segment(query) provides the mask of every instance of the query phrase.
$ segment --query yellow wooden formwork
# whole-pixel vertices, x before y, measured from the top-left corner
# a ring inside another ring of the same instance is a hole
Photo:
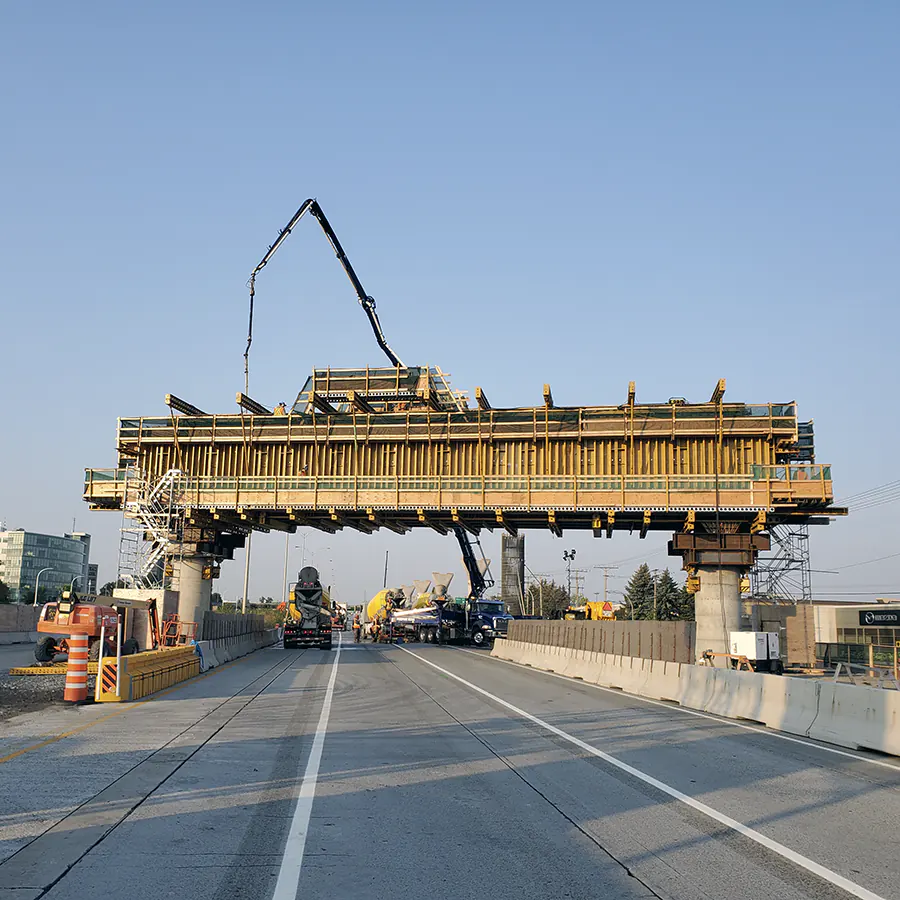
[[[196,411],[179,416],[120,418],[116,443],[121,459],[152,486],[167,473],[178,473],[171,488],[192,524],[211,531],[311,527],[333,532],[347,526],[369,533],[383,527],[402,533],[413,527],[431,527],[443,533],[457,523],[476,529],[501,526],[514,533],[519,528],[592,528],[597,536],[625,529],[682,531],[690,523],[723,512],[747,528],[760,511],[772,512],[772,522],[825,523],[835,510],[830,466],[815,463],[812,422],[800,422],[794,402],[750,404],[724,400],[724,380],[719,381],[708,402],[690,403],[676,396],[664,403],[637,403],[633,382],[618,405],[560,407],[546,384],[541,405],[499,409],[491,407],[483,390],[476,390],[477,407],[470,408],[439,369],[422,366],[385,369],[315,369],[287,415],[209,415]],[[84,496],[96,509],[121,509],[125,504],[127,469],[87,469]]]
[[[119,693],[116,695],[116,662],[115,658],[105,659],[101,681],[101,690],[98,698],[100,702],[121,702],[137,700],[186,680],[200,673],[200,660],[193,646],[168,648],[121,658],[122,669],[119,679]]]

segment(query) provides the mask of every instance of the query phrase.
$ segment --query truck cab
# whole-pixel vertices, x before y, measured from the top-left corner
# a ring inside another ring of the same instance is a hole
[[[469,612],[469,623],[471,642],[477,646],[482,646],[498,637],[506,638],[509,623],[513,618],[506,610],[504,605],[501,601],[489,600],[477,600],[472,603]]]

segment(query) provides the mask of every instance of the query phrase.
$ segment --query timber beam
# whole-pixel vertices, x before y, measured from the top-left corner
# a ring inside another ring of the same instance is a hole
[[[171,409],[186,415],[195,416],[207,416],[208,414],[197,407],[180,398],[173,394],[166,394],[165,399],[166,405]]]
[[[334,415],[338,412],[333,405],[323,396],[317,392],[313,391],[312,394],[312,404],[316,410],[325,415]]]
[[[432,411],[438,412],[442,411],[437,392],[433,389],[429,387],[425,387],[419,394],[419,396]]]
[[[214,521],[222,524],[227,528],[234,528],[241,529],[245,531],[259,531],[264,533],[268,533],[269,529],[266,525],[261,523],[258,518],[244,514],[235,515],[234,511],[230,512],[211,510]]]
[[[236,397],[236,402],[241,409],[255,415],[272,416],[273,412],[263,405],[241,392],[237,392]]]
[[[475,391],[475,395],[478,406],[481,410],[491,410],[491,405],[482,387],[476,386]]]
[[[315,528],[326,533],[334,534],[339,530],[341,526],[334,526],[330,521],[326,521],[321,518],[310,517],[297,512],[294,508],[286,508],[287,518],[298,526]]]
[[[329,511],[331,523],[352,528],[365,534],[371,534],[378,529],[378,526],[371,523],[367,520],[363,520],[355,519],[351,516],[341,512],[334,508],[330,508]]]
[[[422,524],[428,526],[441,535],[446,535],[449,531],[448,527],[432,518],[426,515],[425,511],[422,509],[418,509],[417,512],[418,521]]]
[[[297,533],[297,525],[287,521],[282,521],[277,514],[263,514],[260,518],[261,522],[268,528],[274,531],[291,534]]]
[[[470,534],[476,537],[480,534],[481,528],[480,526],[475,526],[463,520],[459,514],[458,510],[454,508],[451,511],[451,517],[454,524],[461,527]]]
[[[495,515],[497,524],[504,528],[507,533],[514,537],[518,535],[518,529],[512,525],[512,524],[505,520],[503,510],[501,509],[495,509]]]
[[[368,521],[376,528],[383,527],[399,535],[404,535],[410,531],[410,527],[400,522],[391,521],[378,514],[374,509],[368,507],[367,512]]]
[[[362,394],[354,390],[347,390],[347,398],[352,407],[359,412],[369,414],[373,414],[377,411],[375,409]]]
[[[237,510],[240,520],[248,524],[255,530],[262,531],[267,533],[271,530],[267,523],[265,514],[260,512],[247,511],[239,506]]]
[[[543,399],[545,407],[549,409],[554,407],[554,403],[551,389],[550,385],[545,383],[543,386]]]
[[[640,533],[640,538],[645,540],[651,523],[652,514],[651,510],[644,510],[643,512],[642,523]]]
[[[556,537],[563,537],[563,532],[561,526],[557,523],[556,516],[556,512],[553,510],[548,510],[548,528]]]

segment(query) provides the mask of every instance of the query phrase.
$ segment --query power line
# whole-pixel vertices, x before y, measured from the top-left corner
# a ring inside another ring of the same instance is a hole
[[[871,495],[893,490],[900,490],[900,480],[886,483],[867,490],[839,498],[836,502],[841,505],[861,502]]]
[[[871,564],[889,559],[900,557],[900,553],[895,553],[889,555],[869,560],[859,562],[843,566],[838,568],[838,572],[848,569]]]

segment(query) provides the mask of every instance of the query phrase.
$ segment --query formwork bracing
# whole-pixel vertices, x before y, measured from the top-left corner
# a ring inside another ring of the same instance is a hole
[[[721,382],[709,402],[636,403],[633,382],[619,406],[558,407],[547,384],[541,406],[495,409],[479,387],[474,409],[438,368],[315,369],[287,414],[247,414],[247,397],[234,414],[194,414],[120,418],[117,431],[118,469],[87,469],[85,497],[98,510],[122,508],[126,468],[135,467],[151,483],[177,470],[180,500],[189,513],[223,529],[230,523],[246,529],[292,529],[303,524],[326,530],[431,527],[441,532],[457,522],[472,530],[500,528],[515,534],[519,528],[590,529],[599,537],[617,530],[703,532],[716,518],[737,524],[739,532],[754,533],[779,523],[822,524],[844,511],[834,508],[830,466],[815,463],[811,423],[800,423],[794,402],[754,404],[726,402]]]

